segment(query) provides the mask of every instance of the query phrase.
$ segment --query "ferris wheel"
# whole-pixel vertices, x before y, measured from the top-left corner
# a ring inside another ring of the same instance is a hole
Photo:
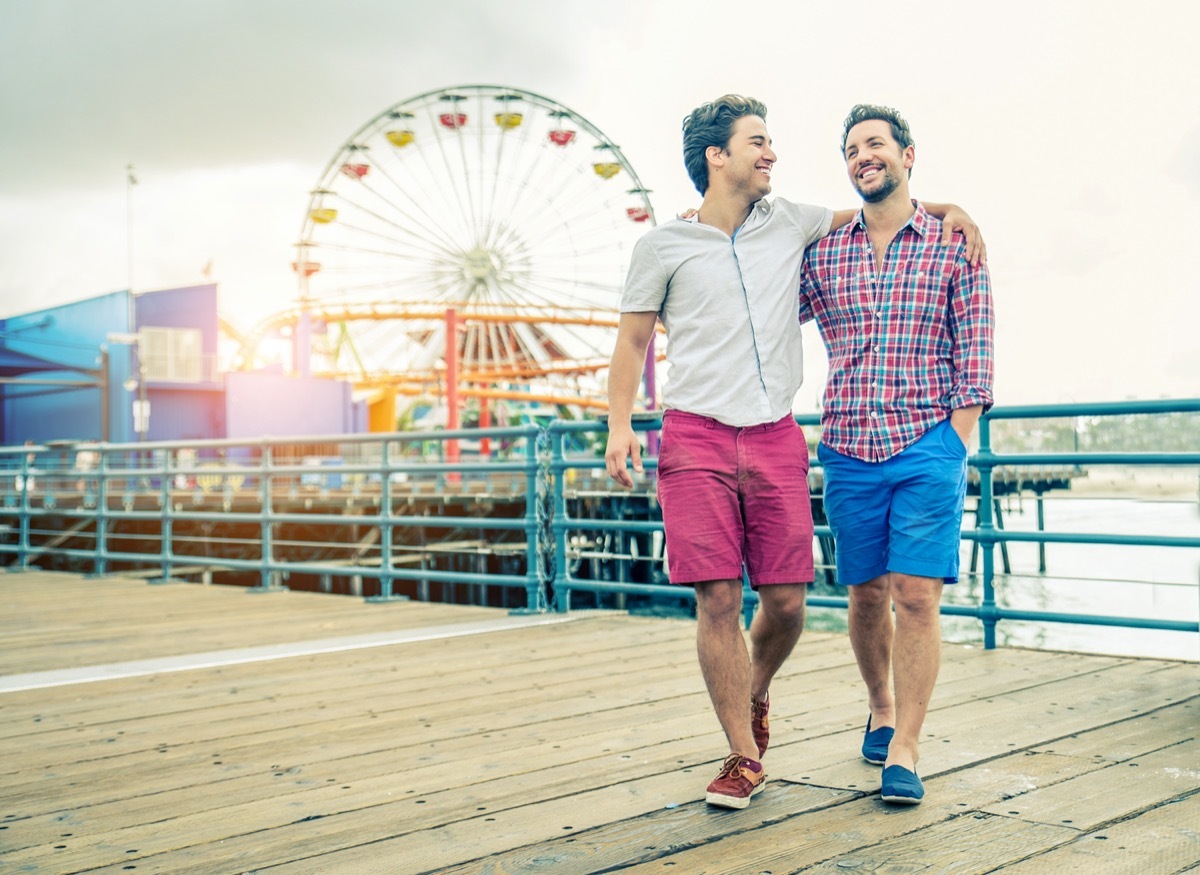
[[[294,265],[301,288],[296,307],[269,320],[263,331],[306,316],[318,329],[313,335],[314,369],[362,384],[388,385],[416,395],[437,380],[448,351],[455,352],[464,386],[486,387],[491,397],[541,396],[577,404],[600,403],[596,372],[606,367],[614,338],[620,294],[634,243],[655,221],[648,193],[622,151],[592,123],[557,101],[519,89],[484,84],[428,91],[397,104],[371,119],[342,145],[323,172],[306,210]]]

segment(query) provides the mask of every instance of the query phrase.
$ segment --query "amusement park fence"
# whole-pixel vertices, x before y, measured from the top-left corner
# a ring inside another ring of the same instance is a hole
[[[0,550],[11,574],[37,565],[84,570],[94,575],[139,573],[155,582],[172,582],[183,576],[235,572],[252,577],[252,593],[279,590],[294,576],[355,581],[357,593],[364,579],[377,583],[371,601],[404,599],[396,584],[416,585],[415,597],[428,598],[429,585],[495,587],[524,592],[523,612],[570,611],[572,593],[687,601],[692,590],[671,585],[661,557],[661,519],[653,512],[634,519],[620,509],[629,496],[604,480],[603,422],[554,420],[544,424],[502,428],[278,439],[98,444],[63,442],[0,448]],[[1040,499],[1038,531],[1012,531],[996,525],[998,483],[1025,489],[1023,472],[1103,466],[1162,466],[1184,471],[1200,467],[1200,452],[995,452],[992,425],[1002,421],[1200,413],[1200,399],[993,408],[980,422],[978,449],[968,458],[977,486],[976,526],[961,533],[981,554],[981,597],[976,604],[942,604],[942,614],[973,618],[982,624],[985,648],[995,648],[997,623],[1012,620],[1198,632],[1200,624],[1193,620],[1015,609],[997,604],[996,550],[1014,542],[1200,548],[1200,537],[1163,534],[1052,532],[1042,526]],[[431,558],[441,550],[480,557],[475,569],[439,567]],[[657,458],[647,455],[641,495],[651,511]],[[847,599],[810,593],[810,606],[845,609]],[[640,417],[635,428],[654,433],[662,422],[653,414]],[[445,542],[471,530],[487,534],[486,541]],[[747,586],[745,602],[748,622],[757,598]],[[636,580],[630,569],[649,565],[657,570]],[[580,570],[598,564],[608,571],[589,577]],[[499,569],[482,561],[499,553],[504,561]],[[830,540],[829,527],[817,525],[816,537]],[[817,416],[800,416],[800,425],[816,426]]]

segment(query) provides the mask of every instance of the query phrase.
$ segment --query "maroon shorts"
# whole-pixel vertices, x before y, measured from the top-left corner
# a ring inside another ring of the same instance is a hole
[[[669,409],[664,415],[658,462],[657,495],[663,511],[669,579],[674,584],[693,584],[703,581],[741,579],[744,564],[752,587],[773,584],[809,583],[814,579],[812,511],[807,477],[809,465],[808,448],[803,432],[790,414],[774,423],[740,428],[728,426],[706,417]]]

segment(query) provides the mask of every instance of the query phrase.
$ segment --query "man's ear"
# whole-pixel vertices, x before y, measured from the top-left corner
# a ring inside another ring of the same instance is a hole
[[[708,146],[705,152],[706,158],[709,164],[716,167],[722,167],[724,163],[725,153],[719,146]]]
[[[905,168],[911,171],[915,162],[915,146],[911,145],[906,147],[903,153],[903,160]]]

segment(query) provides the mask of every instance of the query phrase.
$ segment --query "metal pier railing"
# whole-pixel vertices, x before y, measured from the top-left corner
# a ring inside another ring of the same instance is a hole
[[[670,585],[653,487],[657,459],[647,456],[645,481],[629,494],[606,482],[603,456],[604,422],[555,420],[546,424],[504,428],[278,439],[89,444],[66,442],[0,448],[0,552],[10,572],[65,563],[93,574],[135,573],[163,583],[186,575],[251,574],[254,593],[278,590],[299,575],[345,582],[349,591],[378,601],[430,597],[431,587],[521,590],[521,611],[571,610],[572,594],[587,593],[621,606],[627,597],[687,602],[692,590]],[[994,647],[1000,621],[1031,621],[1200,632],[1196,619],[1029,610],[1003,606],[997,599],[996,551],[1013,543],[1110,545],[1199,549],[1199,535],[1045,531],[1038,482],[1064,489],[1084,466],[1163,466],[1178,470],[1200,471],[1200,452],[997,452],[992,431],[999,422],[1056,418],[1151,417],[1200,413],[1200,399],[1174,400],[993,408],[981,421],[978,448],[969,458],[977,502],[975,527],[962,532],[981,557],[981,597],[973,604],[943,603],[943,614],[974,618],[982,627],[985,647]],[[998,525],[996,497],[1026,489],[1038,493],[1038,531],[1015,531]],[[845,609],[846,598],[812,592],[809,605]],[[662,421],[649,413],[634,424],[652,438]],[[817,525],[820,546],[833,549],[828,526]],[[757,599],[747,587],[745,603],[748,617]],[[820,424],[814,415],[796,419],[807,428]],[[819,464],[810,460],[818,488]],[[403,582],[410,596],[396,593]]]

